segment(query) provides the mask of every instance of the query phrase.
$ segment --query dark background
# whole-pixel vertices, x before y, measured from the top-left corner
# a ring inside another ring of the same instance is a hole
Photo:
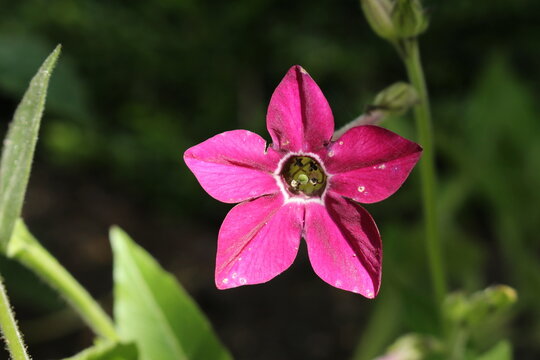
[[[267,284],[223,291],[214,288],[213,272],[217,231],[230,206],[213,200],[202,190],[181,159],[184,150],[222,131],[240,128],[252,130],[267,138],[264,113],[273,90],[291,65],[301,64],[319,84],[332,107],[338,128],[363,112],[376,93],[395,81],[406,80],[403,68],[394,50],[369,29],[357,1],[183,0],[126,1],[28,0],[0,2],[0,133],[4,133],[29,80],[58,42],[64,47],[52,80],[23,215],[33,233],[92,293],[111,308],[111,253],[107,237],[109,225],[119,224],[178,278],[207,314],[221,338],[238,359],[317,359],[374,358],[402,332],[432,332],[434,314],[422,235],[418,173],[417,169],[398,193],[384,202],[366,206],[377,222],[383,237],[385,257],[382,291],[377,299],[370,300],[329,287],[313,274],[303,246],[292,268]],[[532,0],[452,1],[425,1],[432,23],[421,39],[421,49],[432,100],[438,154],[440,223],[451,290],[475,291],[499,282],[516,287],[520,299],[509,322],[478,335],[478,346],[486,349],[502,336],[513,340],[517,359],[537,359],[540,355],[540,268],[539,259],[540,110],[537,101],[540,89],[540,3]],[[73,354],[92,343],[92,335],[51,291],[18,265],[2,260],[2,271],[30,351],[34,359],[56,359]],[[412,119],[408,115],[383,124],[409,138],[416,139]]]

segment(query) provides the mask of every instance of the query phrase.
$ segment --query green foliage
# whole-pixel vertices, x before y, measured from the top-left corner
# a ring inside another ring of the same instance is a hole
[[[525,338],[540,328],[540,309],[537,305],[537,294],[530,289],[540,289],[540,264],[535,254],[540,250],[537,240],[540,196],[537,187],[540,180],[540,170],[538,159],[540,155],[540,130],[539,113],[530,90],[514,73],[504,58],[497,54],[488,61],[465,105],[458,106],[446,113],[450,131],[440,141],[444,155],[450,158],[455,170],[448,180],[447,186],[459,189],[450,213],[445,214],[457,225],[457,231],[463,235],[473,225],[469,216],[471,206],[476,207],[481,216],[491,220],[474,236],[469,230],[470,240],[478,243],[485,254],[496,246],[500,255],[495,261],[502,274],[501,281],[511,284],[520,295],[519,309],[534,317],[534,329],[523,329]],[[450,242],[455,252],[464,253]],[[452,262],[452,266],[459,267],[459,262]]]
[[[476,358],[475,360],[513,360],[512,351],[512,347],[508,341],[505,340],[500,342],[491,349],[481,356]]]
[[[4,2],[0,19],[0,95],[4,111],[18,102],[30,77],[52,44],[60,40],[65,46],[61,68],[56,69],[47,100],[48,118],[42,133],[42,165],[83,178],[89,173],[109,188],[121,188],[125,198],[148,207],[147,217],[157,207],[170,206],[176,219],[184,215],[206,225],[219,223],[227,209],[206,196],[181,163],[182,150],[222,130],[245,128],[264,134],[264,114],[272,90],[290,64],[300,63],[318,80],[332,107],[338,127],[359,114],[377,89],[406,78],[392,48],[373,34],[360,11],[358,2],[241,0],[230,2],[160,0],[156,1],[100,2],[26,0]],[[514,310],[522,321],[493,327],[492,341],[477,343],[481,354],[502,338],[518,339],[515,353],[539,357],[540,311],[537,299],[540,273],[538,236],[540,167],[540,114],[535,97],[540,85],[540,47],[536,46],[540,32],[535,15],[540,11],[540,2],[531,0],[475,2],[465,1],[424,1],[432,21],[428,32],[421,37],[422,53],[433,104],[434,127],[438,149],[440,221],[451,288],[471,293],[492,283],[509,283],[519,291],[520,299]],[[368,205],[380,228],[384,244],[385,264],[381,296],[376,301],[354,307],[356,314],[374,315],[365,332],[357,323],[357,333],[366,334],[363,360],[382,352],[402,332],[431,333],[434,309],[430,309],[422,236],[418,226],[418,196],[415,171],[401,190],[386,202]],[[411,139],[415,132],[407,118],[389,119],[384,125]],[[300,313],[318,337],[328,317]],[[351,351],[350,340],[326,334],[325,341],[335,341],[335,351]],[[275,333],[281,316],[256,329],[259,338]],[[226,295],[253,305],[257,290]],[[61,71],[69,64],[71,75],[58,84]],[[267,341],[261,347],[271,358],[273,342]],[[226,335],[231,339],[246,338],[233,329]],[[242,328],[242,320],[235,317],[232,329]],[[195,276],[189,280],[201,287],[213,284],[203,284]],[[341,308],[344,304],[332,297],[332,307]],[[250,348],[234,340],[240,352]],[[293,308],[279,308],[285,318]],[[21,278],[16,273],[6,286]],[[300,356],[291,349],[289,357]]]
[[[43,113],[48,84],[53,69],[59,55],[61,47],[57,46],[40,68],[30,83],[29,87],[16,111],[5,141],[0,166],[0,250],[5,251],[13,229],[15,222],[20,215],[28,181],[39,130],[41,119]]]
[[[192,360],[205,359],[219,360],[231,359],[230,355],[214,334],[209,323],[195,303],[171,274],[164,271],[149,254],[131,240],[125,232],[116,227],[111,229],[110,235],[114,256],[114,289],[115,297],[114,310],[117,328],[122,339],[135,342],[139,348],[141,360],[177,360],[188,359]]]
[[[138,360],[138,355],[137,348],[132,344],[127,344],[107,342],[101,342],[87,349],[76,355],[63,360]]]

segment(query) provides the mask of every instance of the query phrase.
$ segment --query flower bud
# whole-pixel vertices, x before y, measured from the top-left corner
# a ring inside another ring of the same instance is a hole
[[[424,11],[419,0],[396,0],[392,10],[392,21],[395,33],[398,38],[409,38],[418,36],[426,30],[428,26],[428,21]]]
[[[444,311],[448,320],[455,324],[467,324],[472,327],[484,323],[488,319],[503,313],[517,301],[517,292],[512,288],[505,285],[496,285],[474,293],[468,296],[461,292],[450,294],[446,297],[444,305]]]
[[[372,108],[383,111],[389,115],[403,115],[409,108],[418,103],[419,99],[418,95],[414,87],[407,83],[403,82],[398,82],[386,88],[377,95],[372,106]]]
[[[368,22],[373,30],[381,37],[388,40],[392,40],[395,39],[396,35],[392,19],[392,15],[393,3],[389,0],[361,0],[361,6]]]
[[[431,336],[412,333],[401,336],[388,348],[388,352],[384,355],[373,360],[422,360],[428,358],[432,358],[432,356],[440,355],[443,348],[442,342]]]

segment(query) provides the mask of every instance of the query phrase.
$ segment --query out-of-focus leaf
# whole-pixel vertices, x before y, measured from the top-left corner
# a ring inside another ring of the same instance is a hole
[[[39,59],[46,57],[50,50],[48,42],[38,37],[28,35],[10,34],[1,34],[0,39],[0,89],[17,98],[25,90],[28,79],[39,65]],[[90,111],[84,83],[78,74],[75,67],[68,57],[63,57],[62,67],[56,70],[54,80],[50,85],[47,102],[49,110],[57,114],[73,119],[83,119],[90,116]]]
[[[505,340],[500,342],[491,349],[476,359],[477,360],[512,360],[513,358],[512,353],[512,349],[510,343]]]
[[[490,203],[486,214],[493,218],[491,232],[497,235],[503,263],[510,277],[510,281],[523,296],[522,306],[528,302],[536,302],[535,294],[526,290],[540,287],[540,269],[534,254],[538,247],[535,241],[540,208],[536,205],[540,200],[537,188],[539,180],[537,151],[540,140],[540,124],[533,94],[515,74],[504,57],[497,55],[490,58],[473,91],[460,121],[454,125],[461,130],[452,141],[451,151],[456,157],[462,172],[475,183],[470,191],[478,193]]]
[[[195,303],[172,275],[164,271],[156,261],[145,251],[133,242],[125,232],[115,226],[110,234],[114,256],[114,291],[115,297],[114,310],[118,333],[123,340],[136,342],[142,360],[157,360],[207,359],[218,360],[231,359],[231,356],[216,337],[208,321]]]
[[[5,251],[11,235],[16,220],[20,215],[28,181],[45,101],[50,76],[62,48],[58,45],[38,70],[16,111],[5,141],[0,166],[0,250]]]
[[[101,342],[71,357],[64,359],[65,360],[137,360],[138,356],[137,347],[133,344],[128,344],[108,342]]]
[[[374,358],[374,356],[380,353],[396,335],[399,329],[402,319],[400,319],[401,309],[399,296],[394,291],[385,288],[380,296],[380,300],[375,305],[375,307],[358,343],[352,359],[355,360],[369,360]]]

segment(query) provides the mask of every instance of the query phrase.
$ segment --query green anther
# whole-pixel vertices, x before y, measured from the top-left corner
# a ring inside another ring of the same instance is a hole
[[[303,194],[310,197],[314,197],[322,195],[326,184],[326,175],[317,161],[310,157],[306,156],[297,156],[295,157],[291,157],[286,163],[283,169],[282,176],[287,185],[290,192],[294,194]]]

